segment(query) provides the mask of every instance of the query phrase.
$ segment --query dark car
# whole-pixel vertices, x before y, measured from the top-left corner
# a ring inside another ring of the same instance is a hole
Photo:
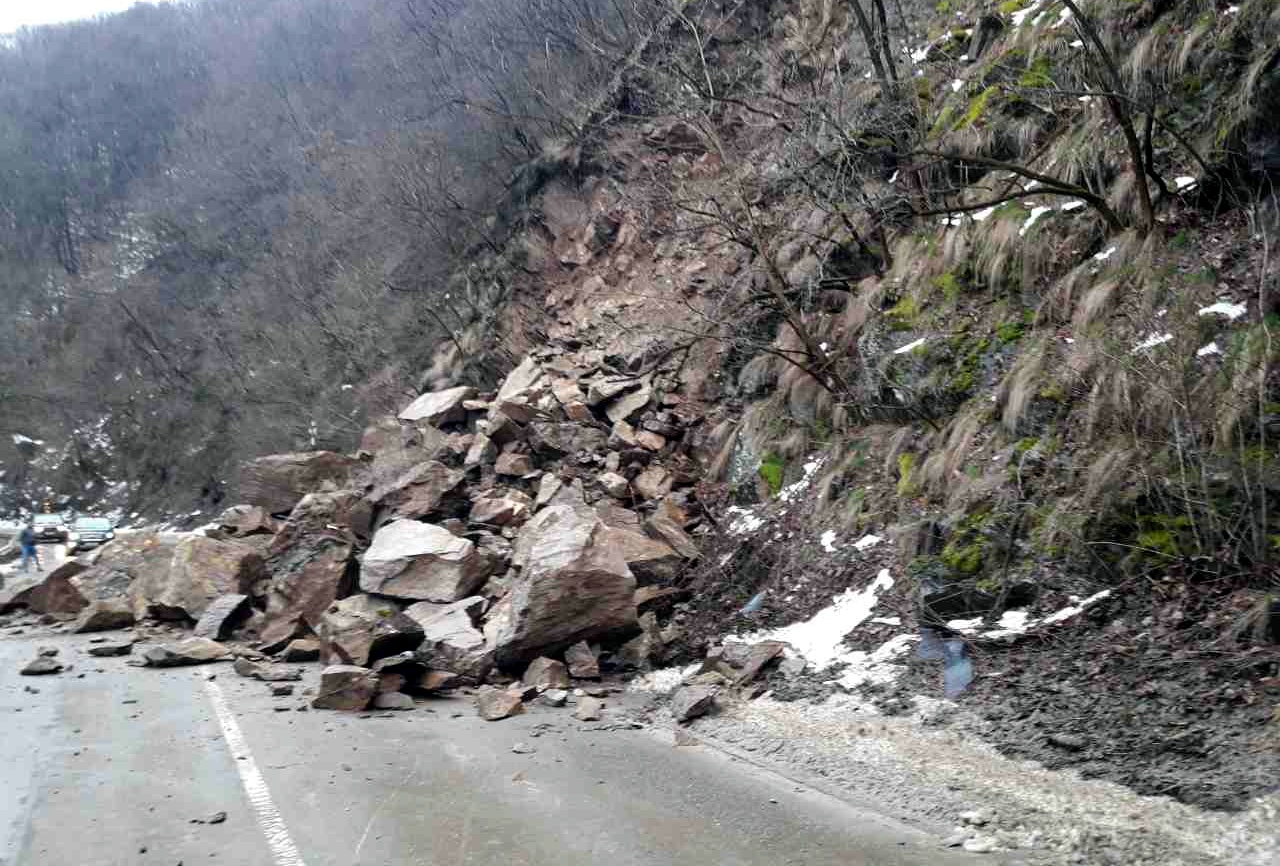
[[[111,540],[115,537],[113,525],[109,519],[98,517],[80,517],[75,520],[67,537],[68,544],[73,552],[78,550],[94,548]]]
[[[65,519],[61,514],[43,513],[34,515],[31,522],[37,542],[65,542],[68,537],[68,530]]]

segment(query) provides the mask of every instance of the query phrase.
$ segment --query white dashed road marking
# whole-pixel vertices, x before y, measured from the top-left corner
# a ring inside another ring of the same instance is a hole
[[[213,680],[205,680],[205,687],[218,719],[247,796],[273,856],[276,866],[305,866],[304,861],[272,799],[267,785],[254,759],[242,732],[229,707],[220,686]]]

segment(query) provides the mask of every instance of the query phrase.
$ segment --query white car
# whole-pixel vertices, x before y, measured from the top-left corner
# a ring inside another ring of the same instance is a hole
[[[99,517],[80,517],[75,520],[67,536],[67,544],[73,552],[96,547],[109,541],[115,537],[114,528],[110,520]]]

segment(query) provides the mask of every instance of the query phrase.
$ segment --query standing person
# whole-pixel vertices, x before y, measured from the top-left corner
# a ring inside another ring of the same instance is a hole
[[[26,573],[30,561],[35,560],[37,571],[42,569],[36,547],[36,537],[32,526],[29,522],[21,530],[18,539],[21,550],[21,570]]]

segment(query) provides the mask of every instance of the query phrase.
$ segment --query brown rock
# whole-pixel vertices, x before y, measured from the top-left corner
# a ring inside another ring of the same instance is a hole
[[[43,577],[9,579],[6,587],[0,594],[0,612],[9,612],[24,607],[37,614],[62,614],[77,615],[90,601],[74,578],[87,570],[87,566],[73,559],[67,561]]]
[[[260,534],[274,534],[279,528],[279,521],[275,520],[263,507],[244,504],[230,507],[221,514],[217,521],[219,528],[234,536],[248,536]]]
[[[424,422],[438,427],[466,420],[466,411],[463,404],[474,395],[474,388],[461,386],[442,391],[430,392],[421,395],[399,413],[398,417],[401,421],[416,422]]]
[[[415,709],[415,702],[408,694],[394,692],[382,692],[376,695],[373,702],[373,709],[396,711],[410,711]]]
[[[684,724],[715,709],[717,691],[715,687],[707,685],[693,685],[680,688],[671,697],[671,711],[677,722]]]
[[[568,647],[565,651],[564,656],[568,669],[569,674],[574,678],[583,679],[598,679],[600,675],[599,663],[596,654],[584,640]]]
[[[495,495],[482,497],[476,500],[468,517],[470,524],[482,524],[492,526],[506,526],[521,523],[526,519],[530,511],[532,503],[527,496],[517,491],[504,491]]]
[[[266,594],[266,617],[260,632],[260,638],[266,651],[281,647],[292,639],[316,630],[324,614],[339,596],[349,592],[347,575],[353,547],[349,537],[340,532],[322,532],[305,535],[289,548],[274,555],[267,563],[272,575]]]
[[[259,506],[271,514],[290,511],[308,493],[321,490],[327,485],[338,489],[347,486],[351,473],[359,464],[353,458],[327,451],[273,455],[250,461],[241,470],[239,487],[243,500],[251,505]]]
[[[650,466],[633,480],[632,487],[641,497],[647,500],[659,499],[671,491],[673,480],[669,473],[660,466]]]
[[[90,656],[99,657],[114,657],[128,655],[132,652],[133,645],[132,641],[100,644],[89,648],[88,652]]]
[[[602,718],[605,705],[603,701],[596,698],[588,697],[584,697],[579,699],[577,706],[573,714],[574,718],[583,721],[596,721]]]
[[[532,661],[526,670],[522,679],[523,685],[542,691],[549,689],[566,689],[570,687],[570,681],[567,668],[563,663],[549,658],[541,657]]]
[[[609,495],[619,499],[627,497],[630,491],[630,485],[626,478],[613,472],[605,472],[598,476],[597,480],[600,485]]]
[[[535,508],[540,508],[548,504],[555,496],[563,485],[563,482],[554,474],[550,472],[545,472],[541,477],[535,503]]]
[[[321,619],[317,633],[325,649],[325,661],[332,663],[336,661],[365,667],[382,658],[415,649],[422,642],[423,632],[416,622],[402,613],[394,602],[365,595],[355,595],[334,603]]]
[[[595,418],[590,408],[584,403],[580,401],[572,401],[564,405],[565,416],[571,421],[582,424],[594,422]]]
[[[377,692],[378,674],[366,668],[350,665],[333,665],[325,668],[322,673],[318,694],[311,704],[312,708],[352,711],[364,711]]]
[[[648,404],[653,394],[648,380],[641,380],[638,389],[622,395],[607,404],[605,412],[611,422],[625,421]]]
[[[375,487],[368,497],[370,503],[386,510],[391,517],[416,519],[428,516],[440,510],[443,505],[461,497],[457,495],[459,486],[467,476],[463,470],[450,468],[437,461],[431,460],[416,465],[396,477],[391,481]]]
[[[508,452],[498,457],[495,466],[496,475],[522,478],[532,473],[534,469],[531,457],[526,454]]]
[[[653,534],[662,539],[684,558],[692,560],[698,558],[699,552],[697,545],[684,530],[687,519],[683,511],[669,499],[662,499],[645,524]]]
[[[489,572],[490,564],[470,540],[458,537],[441,527],[415,521],[399,520],[386,525],[376,533],[372,545],[362,559],[360,585],[365,591],[411,600],[425,600],[441,603],[457,601],[470,595],[483,584]]]
[[[596,406],[611,400],[636,386],[638,380],[627,378],[601,378],[590,383],[586,401],[589,406]]]
[[[603,543],[618,551],[639,583],[667,583],[676,577],[683,565],[683,559],[666,543],[636,532],[608,527],[604,532]]]
[[[319,660],[321,652],[321,643],[317,640],[300,638],[292,641],[285,647],[280,656],[281,661],[288,663],[312,662]]]
[[[480,717],[487,721],[496,721],[524,712],[523,702],[520,696],[505,690],[489,687],[485,687],[477,693],[475,701]]]
[[[640,431],[635,436],[637,445],[645,449],[654,452],[660,452],[666,447],[667,441],[664,437],[659,434],[648,431]]]
[[[494,463],[498,454],[497,445],[486,435],[482,433],[476,435],[464,459],[464,467],[486,466]]]
[[[487,601],[481,597],[474,597],[442,606],[423,601],[406,609],[405,615],[415,620],[422,629],[424,639],[416,652],[417,657],[430,669],[448,671],[478,680],[483,678],[493,666],[493,653],[487,646],[484,636],[474,625],[487,606]]]
[[[39,656],[20,670],[20,675],[25,676],[34,676],[56,674],[64,670],[64,666],[54,658],[46,656]]]
[[[575,423],[536,422],[529,425],[529,438],[535,452],[546,457],[557,457],[577,454],[581,452],[592,453],[604,451],[607,443],[607,436],[603,431],[593,426]]]
[[[213,600],[227,594],[250,594],[265,575],[264,561],[260,553],[249,546],[233,541],[218,541],[200,536],[189,536],[178,541],[167,569],[158,569],[136,575],[129,587],[129,596],[136,617],[150,616],[170,620],[198,620]]]
[[[127,600],[122,598],[114,598],[90,602],[80,613],[72,629],[75,633],[88,633],[121,629],[131,627],[135,622],[133,610]]]
[[[522,568],[506,598],[491,615],[484,631],[499,664],[516,665],[575,643],[630,629],[635,625],[634,589],[636,581],[619,552],[605,543],[605,527],[591,512],[564,505],[551,505],[539,512],[521,531],[512,561]]]
[[[197,665],[227,660],[231,658],[231,651],[226,647],[212,640],[193,637],[181,641],[150,646],[142,653],[145,665],[153,667],[171,667]]]

